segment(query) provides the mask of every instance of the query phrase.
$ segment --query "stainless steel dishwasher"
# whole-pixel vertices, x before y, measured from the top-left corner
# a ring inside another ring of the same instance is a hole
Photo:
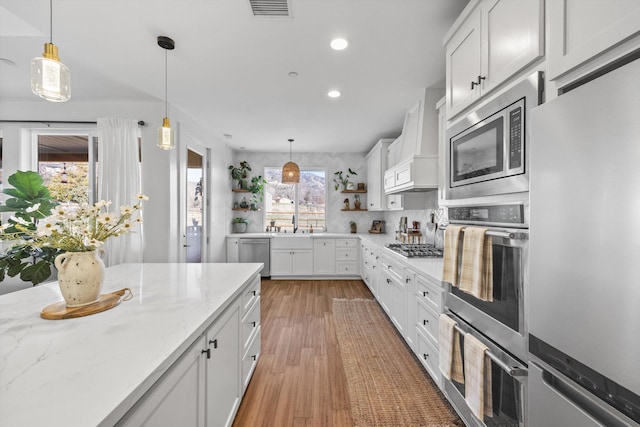
[[[263,263],[264,267],[261,273],[261,277],[270,277],[270,239],[266,238],[239,238],[239,263]]]

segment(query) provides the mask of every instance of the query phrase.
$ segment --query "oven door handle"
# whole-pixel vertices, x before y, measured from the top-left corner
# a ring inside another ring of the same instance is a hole
[[[507,364],[489,350],[488,349],[485,353],[488,357],[510,376],[515,378],[524,377],[528,377],[528,369],[517,366],[514,367]],[[455,328],[462,336],[466,335],[466,331],[463,331],[456,323]]]
[[[486,236],[499,237],[508,239],[523,240],[528,240],[528,233],[524,232],[515,232],[499,230],[488,230],[485,234]],[[446,231],[447,225],[442,225],[438,228],[443,231]],[[464,232],[464,229],[461,231]]]

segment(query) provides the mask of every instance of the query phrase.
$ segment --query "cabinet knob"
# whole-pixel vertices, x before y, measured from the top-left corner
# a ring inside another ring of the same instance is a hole
[[[423,291],[423,297],[427,297],[429,293],[428,291]]]
[[[253,296],[256,296],[257,295],[257,291],[255,290],[252,291]]]
[[[253,360],[254,362],[257,358],[257,355],[253,355],[251,356]]]
[[[423,325],[424,325],[426,326],[429,322],[429,320],[425,319],[423,321]]]
[[[255,328],[257,324],[257,323],[258,322],[254,321],[250,323],[252,324],[251,325]]]
[[[206,353],[207,357],[207,359],[210,359],[211,356],[210,349],[205,349],[207,350],[202,350],[201,353],[204,354]]]
[[[408,277],[406,277],[405,282],[408,283],[412,280]]]
[[[386,280],[389,285],[391,282],[391,280],[387,278]]]
[[[426,360],[429,356],[429,354],[428,353],[424,353],[423,356],[424,359]]]
[[[213,348],[216,349],[217,349],[218,345],[217,339],[213,339],[215,340],[209,340],[209,344],[213,344]]]

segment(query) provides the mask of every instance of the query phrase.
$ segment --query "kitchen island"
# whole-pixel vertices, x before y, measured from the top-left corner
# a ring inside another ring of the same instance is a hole
[[[145,396],[186,352],[198,342],[220,315],[237,305],[238,319],[242,317],[244,311],[259,309],[259,274],[263,264],[121,264],[107,269],[102,294],[130,287],[134,297],[109,310],[86,317],[62,320],[44,320],[39,317],[44,307],[62,300],[56,281],[0,297],[0,426],[113,426],[142,401]],[[242,351],[242,338],[238,336],[238,354]],[[244,390],[240,383],[237,404]],[[251,336],[259,341],[259,328]],[[236,376],[241,383],[241,371]],[[241,332],[238,323],[235,330]]]

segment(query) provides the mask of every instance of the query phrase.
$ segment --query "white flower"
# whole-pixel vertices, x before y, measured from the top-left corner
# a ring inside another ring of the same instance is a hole
[[[0,232],[4,232],[5,230],[11,226],[11,224],[10,223],[7,223],[0,225]]]
[[[53,231],[59,232],[61,230],[55,221],[50,219],[51,220],[40,222],[37,227],[37,235],[40,236],[51,236]]]
[[[123,215],[132,214],[133,210],[131,207],[132,206],[124,205],[120,207],[120,211],[121,215]]]
[[[29,213],[37,211],[40,207],[41,204],[39,203],[37,203],[32,206],[28,208],[24,209],[27,210],[25,211]]]
[[[99,200],[101,201],[96,202],[94,205],[95,208],[99,209],[103,207],[108,207],[111,203],[111,201]]]
[[[118,222],[118,218],[113,215],[112,213],[107,212],[99,215],[98,214],[97,221],[100,223],[106,225],[113,225]]]
[[[136,199],[144,201],[148,201],[149,199],[149,197],[141,193],[140,193],[136,195]]]
[[[60,207],[59,207],[54,211],[54,215],[59,218],[62,219],[66,218],[67,212],[64,208]]]

